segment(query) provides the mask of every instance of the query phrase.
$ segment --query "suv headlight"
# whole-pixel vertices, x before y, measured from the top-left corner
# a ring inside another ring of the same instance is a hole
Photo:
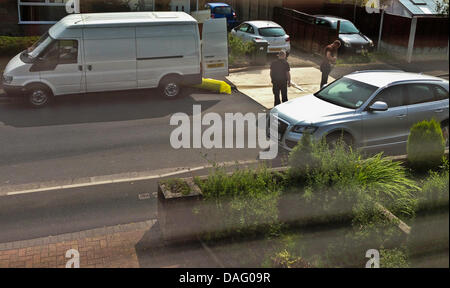
[[[13,76],[5,75],[3,75],[3,82],[7,84],[11,83],[13,80]]]
[[[344,46],[348,48],[352,47],[351,46],[351,43],[349,42],[345,42],[344,40]]]
[[[307,125],[295,125],[291,131],[295,133],[310,134],[312,134],[316,132],[318,128],[318,127]]]
[[[373,41],[369,39],[369,45],[370,47],[374,47],[374,42]]]

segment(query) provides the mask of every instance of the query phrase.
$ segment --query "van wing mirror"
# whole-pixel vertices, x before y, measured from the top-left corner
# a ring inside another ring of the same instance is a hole
[[[368,110],[374,112],[380,112],[387,111],[389,107],[388,107],[387,103],[386,103],[382,101],[377,101],[371,105]]]

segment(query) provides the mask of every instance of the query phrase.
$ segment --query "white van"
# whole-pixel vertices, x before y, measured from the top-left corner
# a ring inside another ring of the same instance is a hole
[[[171,98],[178,96],[182,85],[200,84],[203,77],[228,76],[228,55],[226,21],[222,19],[209,20],[204,23],[201,41],[197,21],[185,12],[133,12],[126,13],[75,14],[67,16],[58,22],[30,48],[11,59],[4,72],[3,79],[3,88],[9,96],[24,95],[31,106],[38,107],[46,105],[54,96],[117,90],[127,90],[159,87],[165,96]]]

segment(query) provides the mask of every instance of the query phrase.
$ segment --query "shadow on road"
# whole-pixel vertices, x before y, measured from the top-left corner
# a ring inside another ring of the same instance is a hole
[[[50,105],[41,109],[34,109],[26,107],[23,103],[18,103],[0,106],[0,121],[9,126],[18,127],[32,127],[88,123],[122,121],[146,119],[165,117],[180,112],[192,115],[192,105],[200,105],[205,110],[215,105],[220,101],[216,100],[195,101],[191,94],[205,93],[196,89],[186,88],[180,98],[174,99],[165,99],[160,96],[156,90],[148,90],[124,92],[113,92],[93,94],[64,96],[56,98],[54,102]]]

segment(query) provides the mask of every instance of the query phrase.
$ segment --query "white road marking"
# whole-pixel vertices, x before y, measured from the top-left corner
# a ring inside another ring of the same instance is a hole
[[[207,165],[203,166],[188,168],[162,174],[148,175],[137,177],[131,177],[102,180],[95,181],[95,180],[89,182],[48,187],[10,191],[2,195],[4,196],[11,196],[25,194],[69,189],[110,184],[111,184],[140,181],[150,180],[164,178],[188,173],[206,169],[213,168],[213,165]],[[250,161],[234,162],[226,162],[217,164],[217,165],[227,167],[235,165],[240,165],[255,164],[261,161],[256,160],[248,160]],[[108,176],[97,176],[91,178],[97,178],[106,177]]]

